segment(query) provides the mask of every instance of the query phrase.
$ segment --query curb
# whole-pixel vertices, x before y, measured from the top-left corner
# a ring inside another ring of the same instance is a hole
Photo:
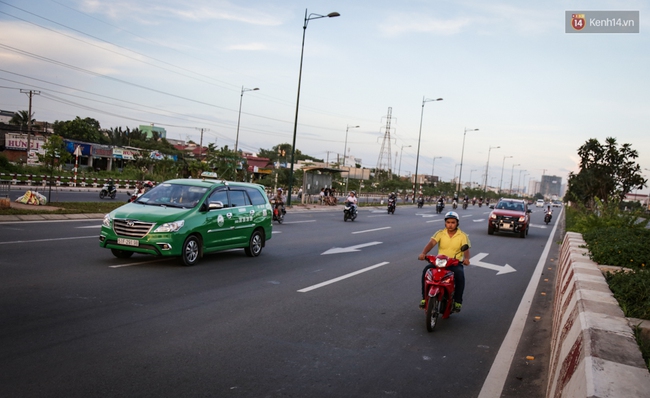
[[[645,397],[650,389],[650,374],[643,359],[630,326],[633,322],[627,320],[609,288],[598,265],[589,259],[585,243],[580,234],[567,232],[562,244],[555,291],[554,310],[549,367],[549,378],[546,397]]]

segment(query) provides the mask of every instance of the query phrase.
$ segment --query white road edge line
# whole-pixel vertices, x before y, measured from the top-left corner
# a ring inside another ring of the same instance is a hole
[[[389,229],[393,227],[380,227],[382,228],[377,228],[373,229],[360,231],[352,232],[352,234],[359,234],[368,232],[372,232],[382,230]]]
[[[295,221],[283,222],[283,224],[292,224],[303,223],[314,222],[317,220],[304,220],[300,221]]]
[[[83,239],[90,238],[94,238],[98,239],[98,235],[93,235],[91,236],[86,236],[72,237],[62,238],[40,239],[28,240],[14,241],[4,242],[0,242],[0,245],[9,244],[31,243],[38,242],[48,242],[53,241],[70,240]]]
[[[528,316],[535,292],[539,283],[553,240],[559,222],[556,221],[525,292],[508,331],[501,345],[480,392],[477,398],[485,398],[500,397],[507,377]]]
[[[371,270],[385,265],[390,263],[388,262],[383,262],[345,275],[327,281],[298,290],[297,292],[305,293],[319,288],[351,277]]]

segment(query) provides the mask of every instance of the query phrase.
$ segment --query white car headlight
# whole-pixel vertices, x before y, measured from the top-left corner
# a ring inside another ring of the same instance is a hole
[[[111,228],[112,219],[110,215],[111,214],[106,214],[104,217],[102,224],[102,226],[109,228]]]
[[[180,220],[174,222],[162,224],[153,231],[155,233],[162,233],[175,232],[179,230],[183,227],[184,224],[184,220]]]

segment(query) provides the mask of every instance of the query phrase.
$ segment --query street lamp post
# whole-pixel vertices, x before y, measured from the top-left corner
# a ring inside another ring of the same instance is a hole
[[[514,171],[514,167],[522,165],[520,164],[514,164],[512,165],[511,174],[511,178],[510,185],[509,194],[512,195],[512,187]]]
[[[457,192],[460,192],[462,185],[462,179],[461,181],[462,175],[462,170],[464,153],[465,137],[467,132],[470,131],[477,131],[480,129],[470,129],[464,128],[463,142],[462,146],[461,157],[460,167],[459,174],[459,179],[458,183]]]
[[[420,150],[421,136],[423,116],[424,106],[426,102],[439,101],[443,100],[443,98],[432,99],[428,99],[423,96],[422,104],[421,117],[419,131],[418,144],[417,149],[416,162],[415,177],[413,185],[413,203],[415,203],[416,190],[416,186],[418,182],[418,176],[419,156]]]
[[[443,158],[440,156],[436,156],[438,157],[433,157],[432,166],[432,170],[431,175],[432,179],[432,183],[433,185],[434,178],[434,174],[435,160],[439,158]]]
[[[401,177],[401,165],[402,161],[403,149],[406,147],[412,147],[412,145],[402,145],[401,147],[400,156],[400,160],[398,172],[398,176]]]
[[[259,88],[255,88],[251,89],[245,88],[242,86],[240,97],[240,102],[239,107],[238,118],[236,136],[235,148],[234,150],[236,154],[238,150],[238,143],[240,124],[241,113],[243,97],[244,92],[251,91],[255,91],[259,90]]]
[[[501,178],[500,179],[499,189],[498,190],[500,194],[501,192],[502,183],[503,177],[504,168],[505,160],[508,158],[513,158],[513,156],[504,156],[502,166]]]
[[[500,146],[496,146],[494,147],[490,146],[489,148],[487,161],[486,168],[485,176],[484,189],[484,196],[486,196],[488,180],[489,170],[489,162],[491,149],[496,149],[500,148]]]
[[[310,20],[328,17],[327,18],[337,17],[341,15],[337,12],[333,12],[326,15],[312,14],[307,15],[307,8],[305,14],[302,39],[300,62],[299,75],[295,115],[292,146],[291,151],[291,161],[288,193],[287,198],[287,206],[291,206],[291,199],[293,180],[295,151],[298,119],[300,94],[302,70],[304,50],[304,46],[306,29]]]
[[[470,171],[470,182],[469,180],[470,186],[470,190],[472,187],[472,173],[475,171],[477,171],[477,169],[473,169],[471,170]]]
[[[347,153],[347,146],[348,130],[351,128],[358,128],[361,126],[354,126],[346,125],[346,132],[344,149],[343,160],[343,166],[345,166],[346,159]],[[348,191],[348,187],[349,177],[350,172],[348,169],[348,173],[346,179],[346,184],[345,193],[346,195]]]
[[[518,195],[521,195],[521,178],[522,172],[527,171],[522,169],[523,170],[520,170],[518,179],[518,183],[517,187]]]

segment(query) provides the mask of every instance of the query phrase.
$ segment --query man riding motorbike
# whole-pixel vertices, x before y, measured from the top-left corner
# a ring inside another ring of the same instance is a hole
[[[426,254],[438,244],[438,254],[444,254],[451,258],[455,258],[464,244],[471,245],[468,235],[459,229],[459,215],[455,212],[451,211],[445,214],[445,228],[438,231],[433,235],[425,246],[422,252],[417,258],[424,262]],[[464,272],[463,268],[460,264],[456,266],[448,268],[454,273],[455,286],[454,299],[455,303],[454,312],[460,312],[462,305],[462,301],[465,284]],[[434,267],[434,264],[429,264],[423,268],[422,277],[422,299],[420,303],[420,308],[424,308],[425,302],[424,298],[425,292],[425,275],[428,269]],[[470,264],[470,255],[469,248],[462,253],[462,265],[467,266]]]

